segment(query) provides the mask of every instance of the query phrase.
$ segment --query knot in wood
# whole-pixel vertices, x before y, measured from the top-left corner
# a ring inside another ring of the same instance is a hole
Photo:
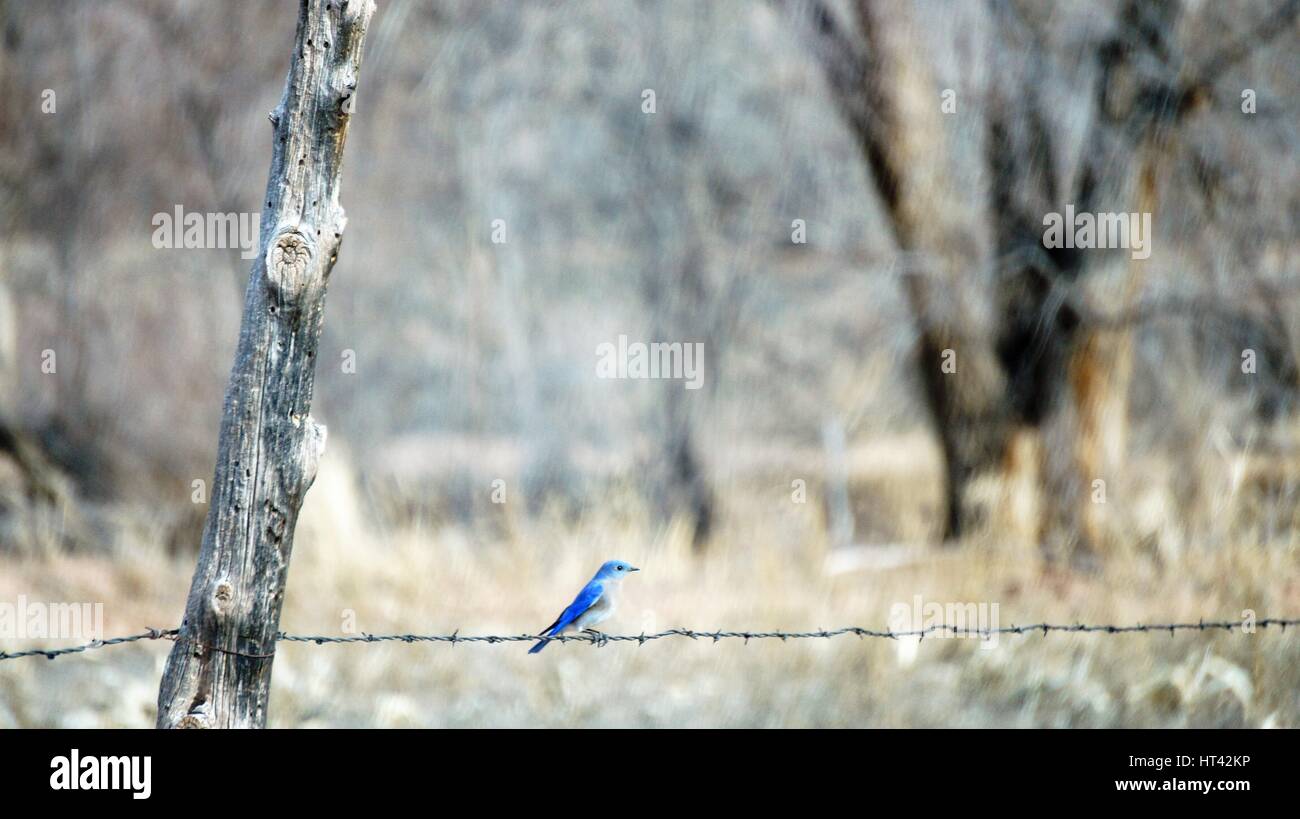
[[[213,721],[207,701],[194,705],[189,712],[180,718],[174,726],[178,729],[205,729],[213,727]]]
[[[179,720],[176,726],[179,729],[205,729],[212,728],[211,719],[207,714],[199,713],[192,713],[184,716]]]
[[[233,599],[234,591],[232,584],[226,580],[222,580],[217,584],[212,597],[212,610],[220,617],[224,617],[228,612]]]
[[[310,279],[313,252],[311,244],[304,234],[294,229],[282,233],[274,240],[268,253],[267,268],[268,280],[281,300],[292,303],[298,299],[307,287]]]
[[[268,501],[267,506],[267,532],[274,540],[279,541],[283,539],[287,528],[287,522],[286,517],[283,511]]]

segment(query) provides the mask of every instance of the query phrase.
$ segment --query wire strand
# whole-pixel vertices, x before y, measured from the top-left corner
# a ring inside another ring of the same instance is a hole
[[[316,645],[395,642],[408,643],[477,643],[500,644],[545,640],[557,642],[585,642],[599,647],[614,642],[635,642],[639,644],[669,638],[705,639],[715,643],[725,640],[771,640],[826,639],[851,635],[861,638],[919,638],[939,634],[987,639],[995,635],[1023,635],[1065,632],[1109,635],[1166,632],[1172,635],[1179,631],[1244,631],[1247,626],[1263,629],[1300,625],[1300,618],[1265,618],[1253,622],[1230,620],[1117,625],[1109,624],[1062,624],[1044,623],[987,628],[974,628],[940,623],[911,631],[876,630],[853,626],[797,632],[753,630],[701,630],[677,628],[650,634],[621,635],[592,632],[547,637],[529,634],[499,635],[420,634],[305,635],[278,633],[275,642],[304,643]],[[143,632],[65,648],[34,649],[16,652],[0,652],[0,661],[28,657],[43,656],[50,659],[115,645],[160,639],[192,641],[203,648],[255,659],[270,659],[275,653],[249,654],[199,643],[183,635],[180,629],[150,629]]]

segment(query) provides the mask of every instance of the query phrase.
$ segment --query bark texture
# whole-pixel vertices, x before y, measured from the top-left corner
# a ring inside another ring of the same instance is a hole
[[[274,131],[272,161],[261,220],[260,254],[253,265],[246,290],[240,339],[225,398],[210,505],[180,636],[169,656],[160,687],[157,727],[262,727],[266,723],[272,666],[297,516],[324,449],[327,431],[310,417],[316,353],[328,280],[347,220],[338,199],[341,163],[367,26],[375,7],[370,0],[302,0],[292,59],[282,100],[270,116]]]

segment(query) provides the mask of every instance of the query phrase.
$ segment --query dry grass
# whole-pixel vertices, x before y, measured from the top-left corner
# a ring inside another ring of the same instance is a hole
[[[278,726],[1300,726],[1300,634],[1272,632],[1254,634],[1004,636],[991,651],[968,639],[928,639],[919,645],[845,637],[830,641],[749,644],[671,641],[601,648],[571,643],[529,657],[523,645],[282,645],[276,661],[271,723]],[[736,518],[707,557],[691,556],[684,533],[650,520],[631,496],[614,495],[576,519],[507,517],[499,535],[452,527],[372,532],[344,460],[340,455],[313,488],[300,526],[283,625],[290,632],[339,633],[349,609],[360,632],[522,633],[546,624],[602,560],[615,554],[645,568],[628,582],[626,599],[609,631],[634,632],[674,627],[725,628],[885,626],[892,604],[913,601],[997,603],[1001,625],[1042,620],[1124,622],[1235,616],[1248,607],[1263,616],[1300,612],[1295,545],[1264,547],[1249,544],[1167,558],[1135,551],[1087,575],[1045,566],[1030,552],[983,541],[958,549],[918,549],[904,566],[830,572],[813,508],[777,503]],[[141,643],[57,660],[17,660],[0,665],[0,726],[149,726],[166,645]],[[108,634],[173,624],[182,608],[191,568],[189,560],[162,561],[144,547],[104,557],[12,558],[0,578],[0,598],[104,601]]]

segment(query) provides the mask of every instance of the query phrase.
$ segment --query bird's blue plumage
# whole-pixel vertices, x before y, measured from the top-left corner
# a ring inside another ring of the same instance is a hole
[[[561,614],[553,624],[541,633],[545,635],[557,634],[572,623],[598,601],[603,590],[603,585],[599,580],[593,579],[586,584],[573,601]],[[541,651],[549,641],[543,639],[531,649],[529,653],[536,653]]]
[[[609,616],[623,578],[630,572],[640,571],[635,567],[619,559],[606,562],[578,594],[573,601],[550,626],[541,632],[542,639],[530,649],[529,654],[539,653],[550,642],[549,638],[557,636],[571,625],[592,626]],[[600,607],[588,617],[578,621],[599,603]],[[602,601],[602,595],[606,594],[608,582],[609,600]]]

